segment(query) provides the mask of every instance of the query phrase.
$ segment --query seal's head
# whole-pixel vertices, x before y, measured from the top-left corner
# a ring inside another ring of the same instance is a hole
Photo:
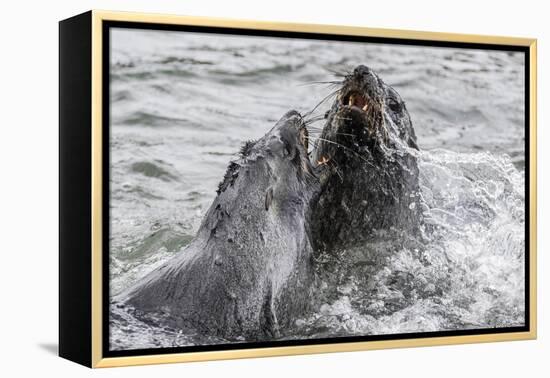
[[[272,205],[276,205],[280,209],[296,208],[297,204],[305,205],[309,200],[308,194],[311,190],[310,186],[314,184],[315,179],[312,166],[308,157],[308,132],[301,115],[293,110],[286,113],[267,134],[257,141],[248,141],[241,148],[239,159],[230,163],[223,180],[219,185],[217,193],[221,196],[227,189],[239,184],[239,177],[244,183],[243,189],[251,190],[255,188],[260,191],[265,191],[265,210],[269,210]]]
[[[316,148],[317,161],[322,162],[330,159],[330,155],[334,155],[338,149],[338,144],[360,153],[371,152],[378,148],[397,148],[404,146],[417,149],[416,139],[410,118],[404,102],[396,91],[390,86],[384,83],[377,73],[365,65],[360,65],[345,77],[340,88],[337,93],[337,98],[330,110],[326,113],[327,123],[323,131],[322,137]]]
[[[327,250],[361,244],[378,232],[398,228],[410,231],[415,228],[419,218],[418,193],[418,170],[415,151],[417,150],[416,139],[410,118],[404,102],[393,88],[385,84],[373,70],[361,64],[345,77],[330,110],[325,115],[326,123],[315,145],[312,156],[317,165],[316,169],[322,186],[316,201],[312,201],[311,222],[316,249]]]

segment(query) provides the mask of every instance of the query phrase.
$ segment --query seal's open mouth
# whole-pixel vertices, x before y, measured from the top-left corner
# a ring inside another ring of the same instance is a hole
[[[341,97],[341,104],[344,106],[355,107],[367,112],[368,106],[368,102],[366,97],[357,90],[348,90],[345,95]]]

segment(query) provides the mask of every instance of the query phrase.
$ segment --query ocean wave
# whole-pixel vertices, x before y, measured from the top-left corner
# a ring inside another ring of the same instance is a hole
[[[177,179],[177,176],[161,166],[162,162],[138,161],[140,162],[135,162],[130,165],[130,172],[141,174],[147,177],[160,179],[164,181],[171,181]]]

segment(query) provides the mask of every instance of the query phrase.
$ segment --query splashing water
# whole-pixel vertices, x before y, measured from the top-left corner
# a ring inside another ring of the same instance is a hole
[[[407,240],[406,236],[400,240],[389,240],[383,235],[373,244],[354,251],[343,251],[335,257],[328,256],[320,265],[323,270],[328,266],[336,268],[322,275],[325,301],[320,307],[319,313],[296,323],[312,337],[321,337],[401,333],[516,326],[524,325],[524,240],[524,177],[513,165],[509,157],[496,157],[488,153],[464,154],[441,150],[420,153],[419,166],[423,203],[415,205],[424,207],[426,222],[423,242]]]

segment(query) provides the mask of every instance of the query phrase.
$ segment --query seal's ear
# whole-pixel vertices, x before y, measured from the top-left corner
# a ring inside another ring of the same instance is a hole
[[[266,211],[270,209],[269,208],[271,204],[273,197],[273,189],[271,188],[270,187],[266,193],[265,200],[265,209]]]

